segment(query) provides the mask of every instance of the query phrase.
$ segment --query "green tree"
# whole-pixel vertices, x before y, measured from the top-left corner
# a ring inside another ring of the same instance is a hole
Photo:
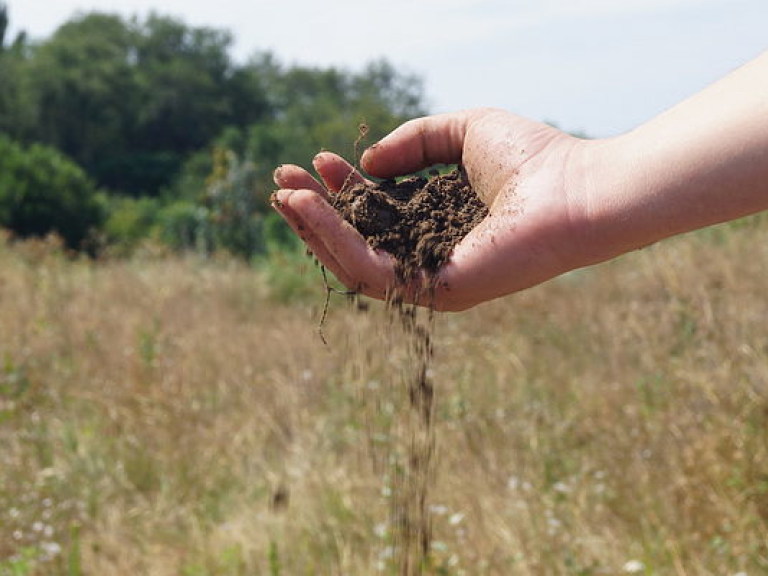
[[[142,91],[132,137],[135,163],[143,170],[142,179],[147,193],[170,183],[170,176],[178,172],[186,155],[205,146],[219,133],[228,120],[229,107],[223,88],[232,67],[227,53],[231,40],[228,33],[205,29],[190,29],[176,20],[152,15],[141,28],[138,36],[136,69]]]
[[[237,70],[230,57],[231,35],[227,32],[206,28],[192,28],[175,19],[152,15],[143,22],[109,14],[93,13],[77,17],[61,26],[52,37],[35,47],[30,58],[29,75],[37,117],[33,139],[58,148],[79,162],[99,184],[113,190],[138,195],[145,194],[156,195],[171,182],[189,155],[205,147],[230,124],[256,122],[265,112],[266,101],[260,83],[246,70]]]
[[[28,55],[28,48],[25,32],[18,32],[12,43],[8,43],[9,13],[6,5],[0,1],[0,132],[4,132],[15,137],[21,137],[29,128],[32,109],[25,88],[24,68]]]
[[[130,153],[127,135],[132,129],[139,95],[135,69],[135,34],[131,27],[118,16],[97,13],[78,17],[60,27],[50,39],[35,48],[29,65],[29,80],[37,111],[35,139],[60,150],[77,161],[101,184],[118,190],[130,176],[130,172],[117,173],[113,166],[121,164],[116,159]]]
[[[225,249],[236,255],[249,259],[265,250],[265,241],[263,233],[264,208],[267,200],[257,189],[257,172],[252,162],[240,160],[234,152],[217,148],[214,152],[213,171],[208,182],[206,199],[214,246]]]
[[[271,171],[276,165],[287,162],[305,163],[322,149],[332,149],[352,159],[359,150],[355,150],[355,143],[359,135],[358,129],[361,124],[367,124],[369,131],[366,142],[374,141],[408,119],[425,114],[422,82],[414,76],[400,74],[386,61],[373,62],[359,73],[336,68],[319,68],[299,66],[283,67],[272,54],[264,54],[250,61],[247,66],[252,76],[260,78],[268,99],[269,117],[246,127],[231,130],[218,141],[219,145],[233,150],[239,155],[252,161],[258,173],[257,179],[260,187],[267,190],[271,185]]]
[[[68,247],[76,249],[84,248],[91,232],[101,224],[103,215],[94,185],[82,169],[55,150],[39,145],[26,148],[4,136],[0,136],[0,226],[7,228],[17,237],[42,236],[55,231],[61,236]]]
[[[243,65],[231,59],[232,37],[228,32],[206,27],[191,27],[176,19],[154,14],[142,20],[103,13],[80,14],[61,26],[49,39],[29,44],[21,33],[12,44],[7,43],[8,11],[0,0],[0,132],[28,145],[35,142],[55,148],[81,166],[98,186],[109,191],[107,236],[129,246],[138,244],[143,234],[165,239],[177,247],[225,248],[247,257],[264,250],[266,236],[283,239],[283,230],[264,227],[272,168],[283,162],[307,162],[319,149],[332,149],[353,158],[360,123],[370,126],[369,143],[409,118],[424,113],[420,80],[400,73],[386,61],[374,62],[359,72],[333,67],[284,66],[270,53],[258,54]],[[216,170],[212,150],[228,151],[225,173],[212,180],[206,177]],[[152,202],[130,202],[129,198],[152,198]]]

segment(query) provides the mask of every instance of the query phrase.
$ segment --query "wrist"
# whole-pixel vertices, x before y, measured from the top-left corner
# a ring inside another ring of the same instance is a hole
[[[586,153],[587,172],[588,176],[586,192],[587,202],[586,217],[589,241],[593,262],[600,262],[647,246],[665,238],[711,223],[715,216],[701,213],[701,199],[692,181],[694,164],[691,159],[675,156],[677,151],[686,152],[686,143],[673,144],[674,136],[662,131],[643,128],[619,136],[591,142]]]
[[[640,225],[638,218],[638,192],[645,186],[637,179],[643,170],[632,150],[635,146],[632,134],[619,137],[582,141],[572,169],[578,176],[573,179],[582,200],[575,204],[580,208],[574,213],[577,235],[579,256],[584,266],[602,262],[656,241],[651,231]]]

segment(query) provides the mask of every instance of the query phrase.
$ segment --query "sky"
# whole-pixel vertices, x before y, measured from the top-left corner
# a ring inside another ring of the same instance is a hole
[[[43,39],[78,12],[99,11],[142,17],[152,12],[180,18],[190,25],[228,29],[235,37],[233,55],[241,62],[257,52],[272,51],[282,63],[341,67],[357,71],[374,59],[385,58],[403,72],[423,78],[428,111],[436,113],[482,106],[494,106],[597,138],[624,133],[691,95],[768,49],[768,0],[236,0],[5,0],[10,12],[11,34],[23,29],[34,39]]]

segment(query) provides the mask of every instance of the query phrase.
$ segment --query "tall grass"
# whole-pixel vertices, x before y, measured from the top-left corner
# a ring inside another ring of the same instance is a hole
[[[388,329],[386,311],[375,303],[364,314],[340,299],[332,301],[322,344],[315,330],[325,295],[317,272],[317,296],[284,305],[261,273],[232,261],[156,258],[96,263],[69,260],[42,242],[0,248],[0,575],[63,574],[240,575],[393,574],[393,528],[390,524],[391,477],[380,458],[392,436],[391,375],[404,369],[410,355]],[[674,240],[465,313],[436,317],[433,338],[437,457],[430,506],[433,526],[430,573],[452,575],[591,575],[633,573],[653,575],[758,575],[768,571],[768,226],[754,220]]]

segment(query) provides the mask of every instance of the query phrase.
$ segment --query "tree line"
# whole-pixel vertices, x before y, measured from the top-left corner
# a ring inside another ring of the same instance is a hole
[[[23,32],[9,38],[9,10],[0,2],[0,225],[20,237],[58,232],[71,248],[112,246],[127,250],[149,237],[176,248],[209,251],[224,249],[249,258],[289,238],[267,208],[272,168],[283,162],[305,162],[323,147],[352,156],[359,124],[366,123],[374,140],[407,119],[424,113],[422,82],[416,77],[400,73],[386,60],[371,62],[361,71],[282,64],[272,52],[258,53],[242,64],[232,57],[233,37],[227,30],[190,26],[172,17],[154,14],[142,19],[98,12],[77,15],[59,27],[48,39],[31,40]]]

